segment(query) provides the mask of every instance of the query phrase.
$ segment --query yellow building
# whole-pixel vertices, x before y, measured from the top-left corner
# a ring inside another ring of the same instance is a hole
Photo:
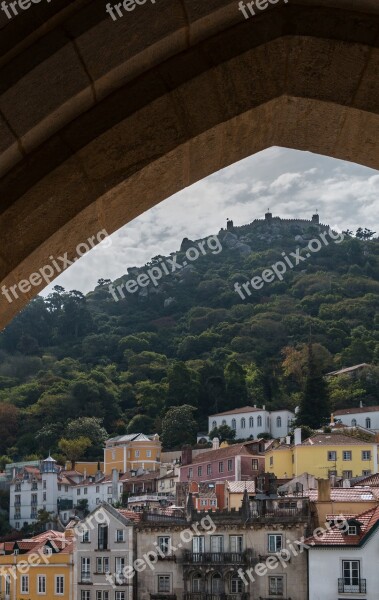
[[[48,599],[73,600],[73,545],[69,531],[66,535],[53,531],[49,531],[29,539],[0,543],[0,600],[40,600],[42,596]]]
[[[317,433],[301,443],[301,433],[299,428],[295,432],[295,443],[291,445],[286,443],[270,449],[265,453],[265,468],[266,472],[274,473],[279,479],[295,477],[303,473],[308,473],[320,478],[327,478],[334,475],[347,479],[378,472],[377,444],[366,442],[350,436],[338,433]]]
[[[117,469],[121,474],[135,469],[142,468],[151,471],[159,470],[161,450],[161,443],[157,434],[153,436],[149,437],[143,434],[131,434],[129,435],[123,435],[112,438],[106,441],[104,452],[104,469],[105,475],[110,475],[113,468]]]
[[[96,476],[97,473],[104,470],[104,463],[95,461],[75,461],[75,469],[77,472],[82,474],[85,478],[91,476]],[[71,471],[72,465],[71,461],[66,461],[65,468],[66,471]]]

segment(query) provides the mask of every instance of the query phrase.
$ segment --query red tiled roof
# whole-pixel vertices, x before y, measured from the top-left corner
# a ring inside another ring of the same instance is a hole
[[[336,502],[355,502],[370,501],[372,502],[376,500],[376,496],[373,492],[369,487],[354,487],[350,488],[331,488],[330,493],[331,501]],[[303,491],[303,496],[308,496],[310,501],[314,502],[318,501],[318,490],[314,489]]]
[[[366,442],[357,438],[343,434],[337,433],[316,433],[316,434],[307,439],[301,444],[302,446],[331,445],[363,445],[372,446],[372,443]]]
[[[377,473],[378,474],[373,474],[359,480],[353,487],[362,486],[362,485],[366,486],[375,487],[379,487],[379,474]]]
[[[316,537],[312,536],[304,542],[312,546],[358,546],[362,544],[369,534],[379,521],[379,507],[375,507],[356,516],[348,515],[344,519],[352,519],[361,524],[360,532],[356,535],[348,535],[335,525],[321,537],[320,535]],[[338,516],[334,515],[334,519]]]
[[[121,515],[130,520],[137,523],[141,521],[143,516],[139,513],[134,511],[123,509],[118,509],[118,511]]]
[[[265,410],[262,408],[258,408],[249,406],[245,406],[245,407],[238,408],[219,413],[213,414],[214,415],[209,415],[209,417],[214,417],[227,415],[245,413],[261,411]]]
[[[250,443],[249,442],[245,442],[240,444],[233,444],[229,446],[208,451],[200,454],[194,457],[191,464],[207,462],[220,459],[224,459],[235,456],[240,455],[245,455],[252,456],[252,454],[245,445]],[[253,455],[258,458],[260,455]]]
[[[337,410],[332,413],[334,416],[343,415],[348,415],[361,413],[370,412],[379,412],[379,406],[367,406],[365,407],[349,408],[345,409],[341,409]]]

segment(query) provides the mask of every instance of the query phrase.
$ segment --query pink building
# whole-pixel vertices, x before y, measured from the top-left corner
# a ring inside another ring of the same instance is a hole
[[[213,442],[215,447],[207,452],[200,454],[193,458],[191,449],[184,449],[182,453],[182,465],[180,469],[180,482],[214,483],[221,481],[242,481],[251,480],[260,474],[264,472],[264,455],[265,445],[263,440],[256,440],[232,445],[222,448],[218,447],[218,441],[216,437]]]

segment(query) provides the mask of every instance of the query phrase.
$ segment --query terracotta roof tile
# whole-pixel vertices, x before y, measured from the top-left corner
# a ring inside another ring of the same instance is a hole
[[[248,493],[255,493],[255,482],[253,481],[228,481],[227,484],[230,493],[244,493],[245,489],[246,489]]]
[[[375,501],[376,497],[373,492],[369,487],[355,487],[351,488],[331,488],[330,493],[331,501],[338,502],[350,502]],[[303,492],[303,496],[308,496],[311,502],[316,502],[318,499],[318,490],[312,489]]]
[[[372,443],[366,442],[357,438],[343,434],[337,433],[317,433],[304,441],[301,446],[332,445],[363,445],[372,446]]]
[[[220,459],[227,459],[227,458],[239,455],[245,455],[252,456],[252,454],[246,446],[246,443],[239,444],[233,444],[229,446],[208,451],[200,454],[196,456],[192,459],[192,464],[214,461]],[[258,458],[259,455],[253,455]]]
[[[379,412],[379,406],[365,406],[367,407],[362,407],[342,409],[337,410],[333,412],[334,417],[335,416],[342,415],[347,415],[363,413],[368,412]]]
[[[238,408],[215,414],[209,415],[209,417],[214,417],[235,414],[245,413],[261,411],[265,410],[262,408],[258,408],[250,406],[246,406],[244,407]]]
[[[338,527],[334,526],[322,536],[317,536],[319,539],[312,536],[304,542],[315,547],[320,546],[356,546],[361,545],[372,529],[379,522],[379,507],[376,507],[355,516],[350,515],[346,515],[344,519],[353,519],[361,524],[361,531],[356,535],[349,535],[345,533]]]

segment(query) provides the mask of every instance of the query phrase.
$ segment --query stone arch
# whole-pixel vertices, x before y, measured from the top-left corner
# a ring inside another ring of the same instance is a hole
[[[67,255],[72,260],[77,245],[104,228],[110,233],[165,198],[216,171],[261,150],[274,145],[306,150],[360,163],[375,168],[379,168],[379,49],[379,5],[377,0],[357,0],[352,11],[350,0],[319,0],[292,0],[291,4],[271,6],[252,19],[245,20],[237,10],[235,0],[211,0],[199,3],[192,0],[168,0],[152,15],[153,6],[146,4],[114,24],[104,12],[104,2],[83,0],[62,11],[57,4],[33,6],[2,29],[0,120],[1,143],[0,218],[0,285],[13,286],[49,262],[49,256]],[[10,303],[0,296],[0,326],[4,326],[41,288],[40,284]]]

